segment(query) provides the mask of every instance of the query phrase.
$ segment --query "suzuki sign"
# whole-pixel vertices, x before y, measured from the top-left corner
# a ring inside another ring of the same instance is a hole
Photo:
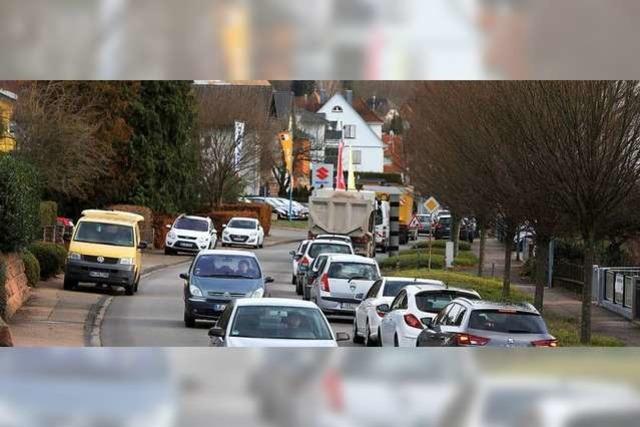
[[[334,164],[324,164],[314,163],[313,165],[312,186],[317,189],[322,186],[326,188],[333,188]]]

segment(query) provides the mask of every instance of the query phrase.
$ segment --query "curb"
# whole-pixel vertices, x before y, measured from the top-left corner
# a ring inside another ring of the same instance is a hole
[[[103,296],[97,303],[92,306],[86,319],[84,328],[85,332],[85,346],[92,347],[102,347],[101,336],[101,327],[106,311],[113,300],[113,296]]]
[[[301,240],[298,238],[294,239],[291,239],[275,242],[268,244],[264,244],[264,246],[265,248],[270,247],[287,244],[299,242]]]

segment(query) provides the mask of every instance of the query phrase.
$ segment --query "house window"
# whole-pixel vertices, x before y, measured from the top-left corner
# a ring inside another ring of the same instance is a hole
[[[336,147],[325,147],[324,154],[324,162],[329,163],[336,165],[337,163],[338,152],[338,148]]]
[[[361,150],[353,150],[352,156],[353,164],[356,165],[360,165],[361,163],[361,154],[362,154]]]
[[[337,113],[342,113],[343,111],[342,107],[338,105],[337,105],[332,108],[332,112]]]
[[[343,128],[344,138],[347,138],[352,139],[356,138],[356,126],[354,125],[344,125]]]

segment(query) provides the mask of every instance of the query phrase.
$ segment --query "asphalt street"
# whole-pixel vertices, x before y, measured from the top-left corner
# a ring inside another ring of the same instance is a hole
[[[106,312],[102,327],[101,336],[103,346],[155,346],[172,347],[207,346],[209,342],[207,331],[213,324],[199,321],[195,329],[185,328],[183,321],[183,280],[179,278],[179,274],[187,271],[189,264],[185,264],[157,271],[142,279],[140,283],[139,292],[131,298],[120,294],[115,296]],[[274,297],[299,299],[291,282],[292,267],[289,252],[297,247],[297,243],[289,243],[260,249],[255,251],[266,274],[274,278],[275,282],[267,285],[267,295]],[[328,317],[332,327],[337,332],[346,332],[352,334],[353,317]],[[354,346],[351,341],[339,343],[343,346]],[[378,253],[378,259],[387,255]]]

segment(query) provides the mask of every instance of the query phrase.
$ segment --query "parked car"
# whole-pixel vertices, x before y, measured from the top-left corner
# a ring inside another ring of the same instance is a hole
[[[349,340],[348,334],[339,332],[334,334],[326,318],[319,308],[311,302],[298,300],[274,298],[257,299],[253,298],[246,298],[237,300],[228,305],[216,325],[209,332],[212,346],[225,347],[337,347],[337,341],[344,341]]]
[[[399,277],[383,277],[374,283],[365,297],[365,298],[356,309],[354,319],[354,325],[353,338],[355,343],[363,343],[367,346],[372,346],[379,343],[379,336],[378,332],[381,320],[387,312],[393,300],[404,287],[410,285],[425,285],[429,284],[444,287],[444,285],[441,281],[426,279],[409,278]]]
[[[460,225],[460,229],[459,236],[460,241],[466,241],[470,243],[473,243],[475,236],[475,231],[472,222],[467,218],[462,218]]]
[[[387,312],[380,322],[379,332],[381,346],[408,347],[415,347],[417,338],[424,327],[430,323],[443,308],[453,300],[460,297],[464,297],[471,300],[480,299],[480,295],[473,290],[453,288],[448,288],[441,282],[437,284],[421,285],[409,285],[400,291],[389,307],[379,307],[380,311]]]
[[[434,225],[433,235],[435,239],[450,239],[451,236],[452,218],[450,214],[439,214]]]
[[[184,322],[186,327],[194,327],[197,320],[216,320],[231,301],[240,298],[260,298],[265,295],[265,284],[273,282],[272,277],[265,277],[256,255],[250,252],[227,250],[205,250],[198,254],[191,265],[188,272],[180,274],[180,278],[184,279]]]
[[[349,244],[339,240],[311,240],[300,260],[298,266],[296,282],[296,292],[299,296],[303,294],[303,276],[306,275],[308,268],[317,256],[323,253],[354,254],[354,248]]]
[[[312,285],[310,298],[326,313],[334,314],[353,315],[356,308],[367,293],[374,282],[380,278],[380,272],[378,264],[374,259],[356,255],[334,255],[328,257],[323,269],[319,273]]]
[[[292,258],[292,271],[293,269],[292,278],[292,284],[296,285],[296,278],[298,270],[298,266],[299,262],[303,255],[306,249],[306,246],[309,244],[310,240],[302,240],[296,249],[289,252]]]
[[[480,346],[495,347],[557,347],[557,340],[549,334],[545,322],[537,310],[530,303],[523,303],[519,304],[474,300],[467,298],[458,298],[447,305],[436,317],[432,322],[428,322],[425,329],[418,335],[417,346],[430,346],[447,347],[451,346],[466,347]]]
[[[92,210],[84,210],[70,241],[63,286],[64,290],[72,290],[81,282],[86,283],[105,284],[124,288],[126,295],[133,295],[138,289],[142,267],[142,255],[141,250],[147,248],[147,243],[141,240],[138,223],[144,220],[142,216],[131,213],[116,211]]]
[[[254,249],[262,248],[264,243],[264,231],[259,221],[255,218],[237,217],[233,217],[228,223],[223,225],[222,240],[222,246],[224,247],[233,245],[248,246],[256,248]]]
[[[207,217],[194,216],[182,214],[178,217],[172,225],[167,225],[169,232],[166,234],[164,251],[166,255],[171,255],[181,252],[196,253],[204,249],[214,249],[217,245],[217,233],[213,221]]]
[[[421,226],[418,230],[418,234],[421,235],[426,235],[430,234],[431,230],[432,216],[431,214],[419,214],[417,215],[418,221],[419,221]]]
[[[328,256],[333,253],[322,253],[316,257],[307,270],[305,274],[301,275],[302,291],[302,295],[304,300],[310,300],[310,293],[311,285],[316,278],[319,273],[319,271],[323,268]]]

